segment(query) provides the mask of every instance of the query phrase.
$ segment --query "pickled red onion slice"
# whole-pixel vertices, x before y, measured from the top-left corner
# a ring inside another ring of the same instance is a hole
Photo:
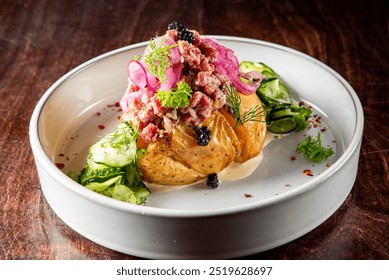
[[[120,106],[123,112],[127,113],[130,109],[128,105],[129,98],[130,99],[141,99],[144,94],[151,94],[151,93],[148,88],[144,88],[137,91],[131,92],[126,91],[120,101]]]
[[[155,92],[155,90],[158,84],[159,83],[157,78],[151,74],[146,70],[147,68],[143,61],[131,60],[128,65],[128,76],[131,81],[140,88],[145,88],[146,86],[153,92]]]
[[[214,39],[202,37],[202,42],[209,44],[217,50],[218,54],[215,59],[214,62],[217,72],[222,75],[226,75],[228,77],[239,92],[245,94],[250,94],[256,91],[261,82],[262,78],[262,74],[258,72],[254,73],[241,73],[239,67],[239,62],[237,58],[232,50],[221,45]],[[240,78],[243,74],[248,81],[248,83],[243,82]],[[248,76],[252,76],[252,78],[247,78]]]

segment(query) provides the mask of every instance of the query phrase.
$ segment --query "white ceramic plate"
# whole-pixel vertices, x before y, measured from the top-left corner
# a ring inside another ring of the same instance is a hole
[[[317,126],[303,133],[295,133],[272,142],[264,148],[262,162],[252,175],[239,181],[223,182],[219,189],[208,189],[203,183],[174,191],[152,193],[145,206],[131,205],[108,198],[85,189],[65,175],[82,169],[87,150],[97,139],[110,131],[116,126],[120,112],[116,106],[127,86],[126,66],[129,60],[142,52],[147,42],[133,45],[110,52],[85,63],[64,76],[47,91],[35,109],[30,126],[30,137],[43,191],[53,210],[71,227],[91,240],[115,250],[147,258],[230,258],[260,252],[286,243],[308,232],[320,224],[336,211],[350,192],[355,180],[363,127],[363,112],[356,93],[344,79],[330,68],[315,59],[289,48],[261,41],[235,37],[213,36],[222,44],[234,50],[239,60],[261,61],[273,68],[292,91],[295,96],[313,107],[314,113],[321,118]],[[314,164],[297,153],[295,147],[309,134],[315,135],[319,129],[322,133],[323,143],[333,148],[335,156],[320,164]],[[304,170],[310,170],[314,176],[304,174]],[[105,125],[101,130],[98,125]]]

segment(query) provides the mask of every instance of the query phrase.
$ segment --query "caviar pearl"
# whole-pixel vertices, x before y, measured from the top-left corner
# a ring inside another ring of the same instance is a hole
[[[194,130],[196,134],[196,140],[198,145],[202,146],[206,146],[209,144],[211,137],[211,130],[209,130],[207,126],[204,126],[200,127],[196,126],[195,125]]]
[[[220,184],[220,181],[218,177],[217,173],[213,173],[209,174],[207,178],[206,185],[211,188],[218,188]]]

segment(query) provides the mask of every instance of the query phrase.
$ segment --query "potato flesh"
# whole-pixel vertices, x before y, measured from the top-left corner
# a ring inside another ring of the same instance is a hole
[[[146,182],[164,185],[181,185],[193,183],[207,177],[210,173],[218,173],[226,167],[233,161],[242,163],[255,156],[261,152],[265,139],[266,131],[265,116],[262,117],[263,122],[248,122],[241,124],[235,129],[235,122],[231,114],[224,109],[219,111],[214,111],[211,116],[202,125],[207,126],[211,131],[211,140],[207,146],[199,146],[196,141],[195,133],[192,127],[184,123],[180,123],[175,127],[170,135],[155,142],[150,143],[147,148],[147,152],[138,162],[138,166],[143,178]],[[255,93],[248,95],[241,95],[241,114],[253,107],[257,105],[262,109],[262,104]]]

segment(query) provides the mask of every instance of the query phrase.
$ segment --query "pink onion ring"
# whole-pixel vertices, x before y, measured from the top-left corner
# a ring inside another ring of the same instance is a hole
[[[243,94],[250,94],[255,92],[262,80],[262,76],[259,72],[255,74],[255,81],[251,77],[248,84],[244,82],[240,79],[241,74],[239,68],[239,62],[237,58],[232,50],[221,45],[214,39],[202,37],[202,42],[209,44],[217,50],[218,54],[215,59],[214,63],[219,74],[226,75],[231,81],[238,91]]]

